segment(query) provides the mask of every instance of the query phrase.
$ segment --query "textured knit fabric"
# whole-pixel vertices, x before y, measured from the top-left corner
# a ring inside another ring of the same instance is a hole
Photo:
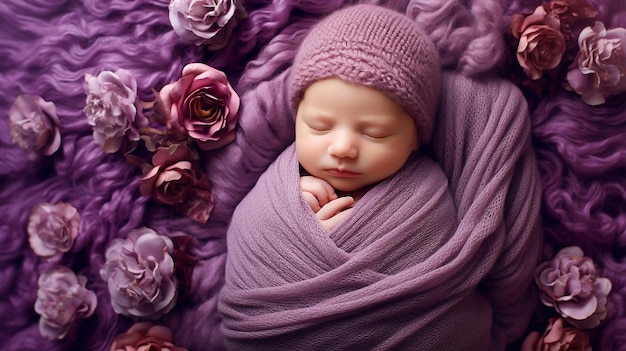
[[[440,167],[427,158],[411,158],[402,169],[367,192],[350,215],[329,233],[325,233],[300,193],[298,165],[292,148],[288,148],[270,167],[236,209],[228,233],[229,258],[226,267],[225,284],[220,296],[219,309],[223,315],[223,331],[230,350],[451,350],[500,351],[525,332],[536,299],[532,287],[532,275],[541,254],[540,183],[529,135],[530,125],[524,100],[519,91],[510,84],[499,81],[477,82],[455,75],[445,75],[443,95],[433,141],[434,154]]]
[[[432,126],[440,88],[440,69],[438,53],[434,45],[416,23],[403,14],[379,6],[367,5],[354,5],[331,14],[312,29],[303,42],[295,58],[290,79],[290,99],[295,109],[308,86],[321,79],[332,77],[378,89],[401,106],[416,122],[420,143],[428,144],[432,134]]]

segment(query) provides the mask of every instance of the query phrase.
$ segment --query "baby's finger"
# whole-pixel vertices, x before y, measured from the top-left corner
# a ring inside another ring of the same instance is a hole
[[[333,200],[337,197],[334,188],[327,182],[321,179],[310,176],[304,176],[300,178],[300,189],[304,192],[308,192],[314,195],[317,199],[319,204],[322,206]]]
[[[322,222],[322,225],[326,232],[330,231],[331,230],[341,221],[348,216],[353,209],[352,208],[348,208],[348,209],[342,211],[338,213],[334,216]]]
[[[326,220],[351,207],[354,203],[354,199],[348,196],[344,196],[331,201],[325,205],[321,207],[321,209],[315,214],[319,220]]]
[[[321,207],[320,206],[317,199],[314,195],[309,192],[304,191],[306,192],[302,192],[302,194],[305,200],[309,205],[313,211],[315,213],[319,211]]]

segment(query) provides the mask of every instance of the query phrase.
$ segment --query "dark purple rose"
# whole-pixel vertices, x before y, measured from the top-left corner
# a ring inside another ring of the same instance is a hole
[[[234,140],[240,102],[240,98],[231,86],[223,72],[201,63],[192,63],[184,66],[181,79],[165,86],[159,93],[159,99],[167,118],[175,130],[192,138],[202,150],[209,150],[219,148]]]
[[[566,36],[571,37],[574,24],[583,21],[587,22],[598,15],[598,12],[591,4],[584,0],[550,0],[552,1],[542,3],[544,7],[551,17],[556,17],[560,20],[561,30]]]

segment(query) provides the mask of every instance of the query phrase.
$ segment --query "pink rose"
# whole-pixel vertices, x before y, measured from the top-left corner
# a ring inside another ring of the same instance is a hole
[[[35,311],[40,315],[39,328],[41,334],[48,339],[62,339],[67,334],[75,320],[88,317],[92,315],[97,305],[97,298],[95,294],[86,288],[87,279],[83,276],[76,276],[69,268],[63,267],[58,267],[52,271],[41,274],[38,279],[38,284],[37,299],[35,303]]]
[[[9,111],[10,132],[13,142],[28,153],[30,159],[34,159],[39,155],[51,155],[59,149],[61,142],[61,135],[58,128],[59,120],[56,112],[56,108],[53,103],[45,101],[40,96],[24,95],[17,96]]]
[[[535,9],[534,13],[522,19],[519,17],[514,17],[512,25],[512,31],[515,37],[519,39],[516,56],[519,63],[528,77],[532,80],[537,80],[543,76],[544,71],[556,68],[560,63],[566,48],[566,43],[562,33],[560,31],[560,23],[558,18],[548,15],[543,7],[540,6]]]
[[[572,246],[560,250],[552,260],[541,264],[536,270],[535,280],[541,291],[540,298],[544,305],[554,307],[569,323],[578,328],[589,329],[598,326],[607,314],[607,297],[611,290],[611,282],[606,278],[599,277],[593,261],[584,255],[580,247]]]
[[[175,210],[185,213],[189,217],[200,223],[205,223],[208,219],[213,208],[213,198],[211,192],[211,187],[208,179],[196,164],[197,155],[184,144],[176,144],[167,148],[163,147],[158,148],[152,158],[153,167],[143,178],[139,189],[142,195],[151,197],[160,203],[174,206]]]
[[[85,88],[87,96],[84,111],[90,124],[93,128],[93,136],[96,143],[101,146],[106,153],[113,153],[118,151],[125,139],[136,142],[140,140],[138,129],[147,126],[147,120],[141,112],[140,103],[137,96],[137,82],[130,72],[120,68],[117,72],[103,71],[97,76],[86,74],[85,79]]]
[[[587,27],[582,30],[578,38],[578,45],[580,50],[576,59],[570,67],[567,76],[567,80],[570,85],[581,97],[586,104],[593,105],[599,105],[604,103],[607,97],[621,93],[626,92],[626,80],[624,76],[626,72],[626,28],[616,28],[607,30],[602,22],[597,21],[593,27]]]
[[[175,346],[173,343],[173,334],[171,330],[164,326],[157,325],[147,322],[139,322],[130,327],[127,332],[118,335],[114,340],[109,351],[187,351],[186,348]]]
[[[247,15],[239,0],[172,0],[169,5],[169,16],[171,25],[177,34],[183,39],[196,45],[207,45],[208,49],[215,50],[222,48],[227,42],[234,28],[240,19],[245,18]]]
[[[80,221],[80,217],[78,212],[72,205],[65,203],[58,203],[54,204],[46,203],[40,203],[34,207],[31,213],[27,229],[29,236],[30,245],[33,250],[38,256],[48,258],[61,255],[70,250],[78,234]]]
[[[167,118],[175,129],[195,140],[202,150],[216,149],[233,141],[235,137],[235,129],[238,119],[237,115],[240,103],[240,99],[229,83],[224,73],[202,63],[194,63],[184,66],[182,73],[182,78],[165,86],[159,93],[159,98]]]
[[[564,320],[560,318],[551,318],[547,327],[541,338],[539,332],[532,332],[525,340],[520,351],[592,351],[588,334],[585,332],[574,328],[564,327]]]
[[[112,305],[116,313],[143,319],[156,319],[168,312],[175,306],[177,294],[177,280],[174,273],[174,262],[171,254],[174,250],[173,242],[167,237],[160,235],[151,229],[146,227],[132,230],[126,239],[114,239],[106,249],[106,261],[100,271],[101,278],[107,282]]]

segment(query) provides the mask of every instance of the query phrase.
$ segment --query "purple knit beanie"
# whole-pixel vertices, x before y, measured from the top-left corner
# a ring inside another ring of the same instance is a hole
[[[378,6],[361,4],[347,7],[334,12],[314,26],[302,43],[293,63],[290,79],[289,99],[296,110],[308,86],[321,79],[334,77],[350,82],[376,88],[401,106],[415,120],[420,143],[429,144],[432,134],[433,122],[439,97],[440,67],[437,49],[429,38],[413,20],[398,12]]]

